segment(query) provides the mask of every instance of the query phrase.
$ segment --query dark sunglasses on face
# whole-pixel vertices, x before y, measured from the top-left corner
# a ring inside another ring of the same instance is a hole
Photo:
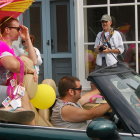
[[[101,23],[107,23],[109,21],[103,21],[105,20],[101,21]]]
[[[23,45],[25,42],[25,40],[24,40],[21,41]]]
[[[77,90],[82,90],[82,86],[78,87],[80,88],[72,88],[70,89]]]
[[[18,30],[16,31],[20,31],[21,28],[19,27],[9,27],[7,28],[12,28]]]

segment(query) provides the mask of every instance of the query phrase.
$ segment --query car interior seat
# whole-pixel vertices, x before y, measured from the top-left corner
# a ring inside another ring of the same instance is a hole
[[[27,93],[30,93],[28,95],[31,100],[33,97],[34,97],[37,90],[37,88],[38,82],[35,82],[32,74],[25,74],[24,77],[24,84],[26,88]],[[27,66],[25,67],[33,68],[33,64],[32,60],[25,56],[21,56],[20,58],[25,62],[23,63]]]
[[[52,126],[52,125],[49,121],[49,110],[40,110],[38,111],[31,103],[32,109],[35,113],[35,124],[41,126]],[[29,99],[32,99],[34,97],[37,90],[37,88],[38,82],[34,82],[34,79],[32,74],[25,74],[24,77],[24,85],[27,93],[29,97]],[[26,67],[30,67],[33,68],[33,64],[32,60],[31,60],[27,57],[26,56],[22,56],[21,58],[25,63]],[[46,80],[46,84],[48,82],[49,84],[50,80]]]
[[[43,109],[45,110],[39,109],[39,111],[38,111],[40,116],[42,117],[45,122],[46,120],[48,124],[49,121],[49,125],[52,126],[53,126],[50,121],[50,113],[51,115],[50,111],[51,113],[50,109]],[[51,86],[54,90],[56,93],[56,85],[54,80],[50,79],[46,79],[42,81],[42,84],[47,84]]]

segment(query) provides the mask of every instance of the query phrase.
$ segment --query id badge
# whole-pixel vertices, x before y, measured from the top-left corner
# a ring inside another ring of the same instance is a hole
[[[14,109],[18,108],[19,104],[18,101],[13,99],[10,103],[10,104],[12,107]]]
[[[18,85],[17,94],[21,95],[19,96],[24,96],[25,94],[25,87]]]
[[[10,82],[10,83],[12,87],[16,86],[16,80],[15,79],[11,79]]]
[[[11,100],[9,96],[2,102],[2,104],[4,107],[8,107],[10,104]]]
[[[17,85],[16,88],[14,90],[13,94],[14,96],[17,95],[18,87]]]

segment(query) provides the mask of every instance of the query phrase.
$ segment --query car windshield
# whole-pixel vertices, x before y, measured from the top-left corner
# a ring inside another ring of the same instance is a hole
[[[122,74],[112,75],[110,76],[110,80],[114,86],[115,86],[118,91],[119,89],[119,91],[128,102],[135,110],[140,116],[140,76],[136,75],[133,73],[124,73]]]

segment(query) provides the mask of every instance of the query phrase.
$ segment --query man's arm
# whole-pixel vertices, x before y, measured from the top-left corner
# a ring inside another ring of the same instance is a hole
[[[94,47],[94,51],[97,53],[100,53],[99,49],[100,47],[100,45],[98,45],[95,49]]]
[[[83,109],[68,105],[63,107],[61,111],[62,117],[65,121],[74,122],[81,122],[87,120],[88,120],[99,117],[103,116],[104,114],[110,110],[110,106],[107,104],[102,104],[98,106],[88,110]]]
[[[18,60],[13,56],[6,56],[1,58],[0,57],[0,62],[4,68],[12,72],[17,72],[17,74],[20,70],[20,64]]]
[[[20,71],[20,62],[15,58],[17,57],[11,56],[6,56],[1,58],[0,57],[0,62],[4,68],[14,73],[19,73]],[[26,73],[34,74],[34,69],[26,67],[26,64],[23,60],[24,65],[24,69]]]
[[[42,64],[42,60],[40,52],[37,48],[34,47],[36,53],[37,59],[37,64],[35,65],[39,65],[38,66]]]
[[[103,53],[113,53],[120,54],[120,50],[119,49],[115,49],[105,48],[107,49],[103,50]]]
[[[28,28],[22,25],[20,26],[21,28],[21,30],[20,34],[21,38],[25,41],[28,49],[28,55],[29,57],[33,62],[35,66],[37,63],[37,57],[35,51],[35,50],[31,41],[29,33]]]
[[[122,54],[124,51],[124,47],[122,38],[119,32],[117,31],[114,32],[114,36],[115,36],[113,41],[115,45],[115,48],[114,49],[106,48],[104,51],[103,49],[103,53],[111,53]]]
[[[79,100],[78,102],[83,106],[85,104],[90,102],[90,98],[94,95],[96,95],[100,94],[99,90],[97,89],[93,90],[92,90],[83,94]],[[94,103],[94,100],[98,99],[93,97],[92,100]]]

